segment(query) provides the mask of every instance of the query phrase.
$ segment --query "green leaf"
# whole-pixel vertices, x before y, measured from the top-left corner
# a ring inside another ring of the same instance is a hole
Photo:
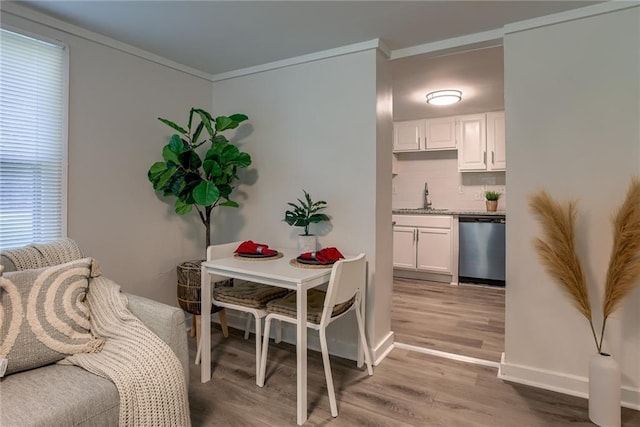
[[[203,163],[203,168],[207,176],[209,176],[213,178],[218,177],[222,174],[222,170],[218,162],[213,160],[205,160]]]
[[[148,172],[148,179],[152,182],[156,181],[167,169],[167,164],[164,162],[155,162],[150,168]]]
[[[308,220],[309,220],[310,223],[318,223],[324,221],[329,221],[329,217],[327,215],[323,214],[313,214],[315,215],[311,215]]]
[[[188,170],[197,170],[202,164],[201,160],[196,152],[192,150],[189,150],[184,152],[177,156],[179,163],[183,167]]]
[[[227,144],[223,149],[221,153],[221,162],[223,163],[227,163],[232,161],[238,156],[240,152],[238,148],[231,144]]]
[[[188,133],[185,129],[175,123],[163,118],[157,118],[163,123],[184,135],[187,135]]]
[[[212,142],[213,144],[228,143],[228,140],[224,135],[218,134],[212,139]]]
[[[233,189],[234,188],[229,185],[225,184],[217,185],[221,198],[222,197],[228,199]]]
[[[184,178],[187,186],[191,189],[192,189],[196,186],[201,182],[203,181],[202,177],[197,173],[191,171],[186,174]]]
[[[189,213],[192,209],[192,204],[185,203],[179,199],[177,199],[175,203],[175,212],[180,215],[184,215]]]
[[[169,181],[173,175],[176,171],[176,167],[169,167],[166,171],[162,173],[162,174],[154,184],[154,189],[159,190],[165,190],[166,192],[165,186]]]
[[[232,163],[238,167],[245,168],[252,164],[252,159],[248,153],[240,152],[232,161]]]
[[[176,154],[179,154],[183,152],[185,147],[183,142],[179,135],[175,134],[173,134],[171,138],[168,147],[169,145],[170,150]]]
[[[219,196],[219,191],[215,184],[208,181],[202,181],[194,188],[192,194],[195,201],[198,205],[205,206],[209,206],[213,205]]]
[[[237,122],[226,116],[220,116],[215,119],[215,123],[216,131],[219,132],[226,131],[224,130],[236,128],[238,126],[238,122]]]
[[[248,116],[247,116],[243,114],[234,114],[229,116],[230,119],[240,123],[248,119]]]
[[[180,196],[183,192],[186,187],[186,182],[184,178],[184,172],[178,170],[173,176],[170,183],[167,186],[170,190],[172,194],[176,196]]]
[[[162,153],[163,159],[167,162],[172,162],[176,164],[179,164],[180,162],[177,154],[171,149],[170,145],[165,145],[167,146],[163,147]]]
[[[189,115],[188,124],[188,128],[190,132],[192,125],[192,121],[194,113],[195,108],[191,108]]]
[[[193,135],[192,139],[192,143],[194,144],[198,144],[198,140],[202,131],[204,127],[204,122],[200,122],[197,127]]]
[[[203,109],[198,109],[201,113],[205,115],[209,121],[210,122],[214,121],[213,120],[213,118],[211,114],[207,111]]]
[[[180,200],[187,204],[191,204],[191,205],[195,204],[195,200],[194,200],[191,192],[187,193],[188,192],[183,192],[180,198]]]
[[[214,146],[207,150],[207,151],[205,155],[205,159],[219,161],[221,149],[215,146]]]
[[[214,137],[215,136],[215,132],[211,124],[211,117],[209,113],[201,109],[195,109],[195,112],[199,115],[201,120],[206,128],[209,134],[210,138]]]
[[[228,200],[228,201],[220,203],[219,204],[218,206],[223,206],[239,208],[239,204],[234,201]]]

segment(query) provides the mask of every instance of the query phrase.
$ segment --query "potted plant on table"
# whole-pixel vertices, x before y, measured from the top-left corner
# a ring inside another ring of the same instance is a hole
[[[230,199],[234,188],[233,184],[238,179],[237,170],[251,165],[251,155],[241,151],[221,133],[236,128],[249,117],[243,114],[213,117],[210,113],[202,109],[192,108],[189,113],[188,122],[186,128],[162,117],[157,119],[176,131],[162,150],[162,160],[153,164],[148,171],[148,178],[154,189],[166,197],[175,197],[175,212],[180,215],[186,215],[195,211],[205,228],[205,250],[211,243],[211,216],[214,208],[219,206],[238,207],[238,203]],[[196,315],[200,315],[200,264],[202,260],[184,262],[178,268],[178,297],[180,305],[184,310]]]
[[[494,212],[497,210],[498,202],[501,196],[501,192],[491,191],[485,191],[484,195],[486,200],[486,208],[488,212]]]
[[[320,200],[314,203],[309,194],[303,189],[304,199],[297,198],[298,204],[289,202],[288,204],[292,209],[286,210],[284,221],[291,226],[299,226],[304,228],[304,234],[298,235],[298,253],[301,254],[305,252],[315,252],[317,248],[317,236],[309,233],[309,227],[312,224],[331,220],[326,214],[319,212],[326,208],[327,202]]]

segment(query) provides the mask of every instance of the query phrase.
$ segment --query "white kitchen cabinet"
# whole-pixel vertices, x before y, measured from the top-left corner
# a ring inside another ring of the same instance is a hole
[[[458,168],[460,172],[488,171],[506,171],[506,155],[505,122],[504,112],[491,112],[492,113],[459,116],[457,120],[458,162]]]
[[[394,122],[394,152],[436,151],[445,150],[454,150],[457,148],[456,141],[456,117],[445,117],[447,118],[429,119],[408,121]]]
[[[486,156],[486,114],[475,114],[471,115],[458,116],[457,121],[458,159],[458,167],[459,171],[484,171],[487,169]]]
[[[393,220],[395,224],[393,230],[393,268],[407,269],[416,271],[443,274],[451,274],[453,262],[452,217],[441,215],[422,215],[418,216],[406,215],[394,215]]]
[[[451,258],[452,248],[451,229],[433,228],[417,228],[417,259],[416,268],[419,270],[445,274],[451,274],[452,256]]]
[[[416,120],[412,121],[394,122],[393,126],[394,130],[393,147],[393,152],[408,152],[421,150],[424,138],[424,120]]]
[[[456,140],[456,117],[444,117],[446,118],[430,119],[425,120],[425,142],[427,151],[448,150],[453,150],[457,149]]]
[[[488,159],[487,170],[496,171],[506,171],[506,149],[505,126],[505,115],[504,111],[487,113],[487,153]]]
[[[416,229],[412,227],[394,226],[393,231],[393,263],[394,267],[404,268],[408,268],[412,269],[416,268]]]

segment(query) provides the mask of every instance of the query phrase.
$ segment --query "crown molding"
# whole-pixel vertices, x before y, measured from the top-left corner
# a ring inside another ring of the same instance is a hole
[[[496,44],[496,41],[500,41],[504,34],[502,28],[488,31],[438,41],[391,51],[390,59],[392,60],[429,53],[449,50],[472,45]]]
[[[374,49],[378,49],[388,56],[389,49],[382,43],[380,39],[374,39],[364,42],[352,44],[336,48],[299,56],[246,68],[218,74],[212,76],[212,81],[220,81],[234,78],[263,72],[311,62],[325,59]]]

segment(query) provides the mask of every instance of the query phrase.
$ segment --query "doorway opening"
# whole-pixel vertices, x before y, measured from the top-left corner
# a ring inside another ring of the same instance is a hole
[[[459,219],[466,215],[491,215],[506,218],[507,193],[504,118],[504,62],[502,45],[495,43],[491,46],[455,52],[433,53],[392,60],[390,64],[393,101],[394,143],[392,189],[393,220],[402,219],[394,227],[394,279],[392,297],[391,327],[397,345],[454,358],[498,366],[504,350],[505,306],[506,285],[487,278],[467,283],[458,281],[460,244]],[[462,101],[445,107],[426,104],[426,94],[441,89],[453,89],[462,91]],[[488,213],[485,204],[487,191],[500,194],[497,213]],[[476,248],[478,260],[500,256],[504,267],[504,236],[501,255],[485,248]],[[428,216],[431,222],[410,223],[413,217]],[[501,137],[502,145],[488,146],[496,141]],[[453,143],[445,142],[447,135],[454,139]],[[438,144],[429,144],[430,139],[438,139]],[[398,138],[407,138],[397,145]]]

